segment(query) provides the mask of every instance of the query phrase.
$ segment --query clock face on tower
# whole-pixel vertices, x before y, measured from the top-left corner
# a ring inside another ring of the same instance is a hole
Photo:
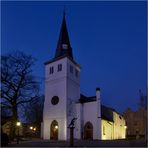
[[[62,44],[62,48],[64,49],[68,49],[68,45],[66,44]]]
[[[57,105],[59,101],[59,100],[58,96],[53,96],[55,97],[52,97],[51,101],[52,105]]]

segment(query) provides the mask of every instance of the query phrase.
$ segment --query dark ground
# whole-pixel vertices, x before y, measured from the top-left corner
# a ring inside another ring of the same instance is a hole
[[[141,140],[101,140],[103,141],[99,140],[75,140],[74,143],[74,147],[147,147],[147,141],[143,139],[139,139]],[[8,147],[68,147],[70,146],[69,141],[54,141],[48,140],[36,139],[32,139],[34,140],[26,141],[22,141],[18,144],[16,144],[16,142],[9,143]]]

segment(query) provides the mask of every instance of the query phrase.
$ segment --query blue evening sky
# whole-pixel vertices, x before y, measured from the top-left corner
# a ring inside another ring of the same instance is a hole
[[[21,50],[28,54],[34,56],[37,60],[34,70],[35,74],[39,79],[41,83],[42,93],[44,93],[44,62],[53,58],[54,56],[62,20],[64,7],[66,7],[66,18],[70,40],[74,55],[75,61],[81,65],[81,93],[90,96],[94,96],[96,87],[101,87],[101,98],[103,104],[112,107],[121,112],[125,111],[128,106],[135,110],[138,106],[139,96],[139,89],[146,93],[147,82],[146,78],[147,74],[147,21],[146,2],[102,2],[98,1],[92,2],[89,1],[85,2],[53,2],[47,1],[29,2],[25,2],[2,2],[1,16],[1,21],[2,29],[1,27],[2,37],[1,42],[2,54],[10,52],[14,50]]]

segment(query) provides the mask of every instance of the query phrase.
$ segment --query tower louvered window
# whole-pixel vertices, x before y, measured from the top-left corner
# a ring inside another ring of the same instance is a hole
[[[61,71],[62,71],[62,64],[58,64],[58,72]]]
[[[52,67],[54,66],[50,67],[49,72],[49,74],[53,74],[54,72],[54,67]]]

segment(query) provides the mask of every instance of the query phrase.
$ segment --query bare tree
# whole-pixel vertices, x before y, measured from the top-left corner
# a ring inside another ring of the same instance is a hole
[[[1,107],[11,111],[12,115],[12,124],[13,128],[12,129],[11,136],[14,137],[15,133],[15,125],[18,120],[18,109],[22,104],[30,102],[38,96],[39,85],[33,74],[32,67],[34,64],[35,60],[32,56],[24,54],[25,53],[18,51],[13,52],[15,53],[6,54],[8,55],[3,55],[1,58]]]

